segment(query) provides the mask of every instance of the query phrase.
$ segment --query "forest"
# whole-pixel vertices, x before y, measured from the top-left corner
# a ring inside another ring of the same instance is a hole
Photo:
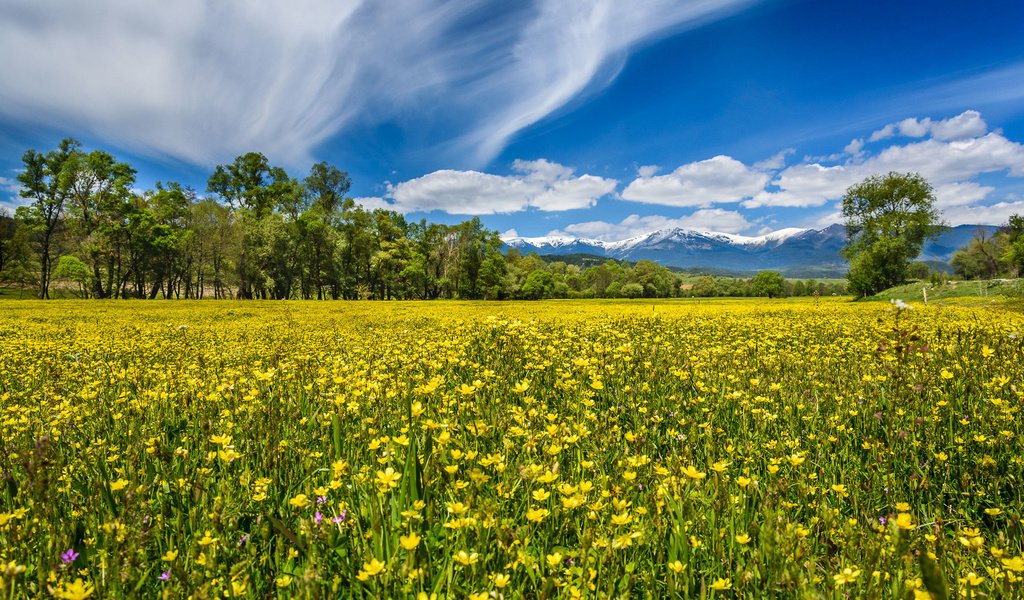
[[[485,228],[477,217],[454,225],[409,220],[398,212],[382,209],[366,210],[347,196],[351,183],[347,173],[325,162],[315,163],[305,177],[297,179],[255,151],[215,168],[203,193],[176,183],[157,183],[150,191],[136,188],[136,169],[102,150],[85,151],[79,142],[68,137],[50,152],[25,151],[18,181],[24,204],[13,213],[0,210],[0,286],[28,291],[41,298],[73,296],[86,298],[389,299],[539,299],[543,298],[804,295],[843,293],[843,285],[784,280],[772,272],[753,279],[716,278],[676,272],[648,260],[635,263],[610,260],[587,267],[504,249],[498,232]]]

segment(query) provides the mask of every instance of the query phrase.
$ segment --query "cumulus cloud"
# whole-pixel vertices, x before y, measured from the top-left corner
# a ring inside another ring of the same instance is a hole
[[[768,181],[769,176],[765,173],[747,166],[731,157],[720,155],[709,159],[682,165],[672,172],[664,175],[640,176],[628,185],[622,193],[622,198],[629,201],[680,207],[706,207],[718,203],[736,203],[759,192]]]
[[[862,138],[858,138],[851,140],[851,142],[844,147],[844,153],[855,156],[858,156],[862,154],[865,143]]]
[[[753,165],[755,169],[764,170],[773,170],[782,168],[785,164],[787,156],[794,153],[796,149],[788,148],[777,153],[769,158],[756,163]]]
[[[1024,201],[1017,200],[1000,202],[985,206],[960,206],[945,209],[942,213],[950,225],[975,224],[1005,224],[1010,216],[1024,214]]]
[[[886,129],[910,132],[904,135],[917,134],[923,126],[930,137],[903,145],[892,145],[868,157],[852,157],[839,165],[827,166],[815,162],[795,165],[778,173],[769,187],[743,203],[746,208],[771,207],[813,207],[841,197],[847,188],[872,175],[891,171],[919,173],[935,187],[939,207],[964,206],[984,200],[995,188],[977,183],[974,179],[982,174],[1003,173],[1015,177],[1024,177],[1024,145],[1010,140],[998,132],[983,133],[988,128],[976,111],[967,111],[955,117],[939,121],[908,119],[875,132],[874,138]]]
[[[353,199],[354,202],[365,210],[370,211],[380,209],[397,211],[398,212],[404,212],[401,207],[391,203],[380,197],[358,197]]]
[[[575,177],[573,169],[543,159],[535,161],[515,161],[513,168],[516,174],[505,176],[495,175],[476,171],[441,170],[388,187],[388,195],[403,212],[426,212],[435,210],[464,215],[478,215],[520,212],[532,207],[542,211],[559,211],[588,208],[594,205],[599,198],[613,192],[617,185],[617,181],[587,174]]]
[[[698,210],[688,215],[676,218],[654,215],[641,216],[633,213],[617,223],[596,220],[568,225],[563,229],[550,232],[548,236],[558,236],[577,237],[607,241],[618,241],[646,234],[652,231],[677,227],[705,231],[712,231],[728,233],[737,233],[750,227],[750,223],[738,212],[714,208]]]
[[[451,132],[447,140],[482,163],[494,157],[514,134],[561,108],[583,92],[609,83],[633,47],[664,35],[701,24],[741,5],[748,0],[703,0],[692,2],[664,0],[511,3],[493,0],[476,3],[435,0],[298,0],[291,2],[264,0],[230,3],[189,0],[161,3],[103,0],[75,4],[56,0],[9,0],[0,4],[0,55],[18,58],[0,62],[0,117],[100,137],[126,149],[203,164],[226,160],[254,148],[269,154],[275,162],[295,163],[307,160],[314,148],[358,119],[432,119],[436,129]]]
[[[968,110],[952,118],[936,121],[929,118],[907,118],[897,123],[891,123],[871,134],[869,141],[874,142],[893,137],[897,135],[914,138],[921,138],[930,134],[932,138],[945,141],[976,137],[983,135],[988,131],[987,125],[978,111]]]

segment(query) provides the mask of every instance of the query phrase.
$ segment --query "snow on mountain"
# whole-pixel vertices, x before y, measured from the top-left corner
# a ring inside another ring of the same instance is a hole
[[[629,238],[615,241],[559,236],[524,237],[518,236],[503,238],[503,242],[510,247],[563,248],[569,246],[578,246],[583,245],[610,250],[623,250],[643,244],[663,243],[667,241],[703,238],[739,245],[761,245],[771,242],[781,242],[789,238],[811,230],[798,228],[788,228],[758,236],[747,236],[719,232],[681,228],[658,230]]]
[[[651,260],[663,265],[685,268],[707,268],[746,272],[770,269],[789,274],[813,274],[817,276],[841,276],[848,267],[840,252],[847,242],[843,225],[833,225],[822,229],[785,228],[759,236],[747,236],[718,232],[676,228],[662,229],[627,239],[612,241],[562,236],[510,237],[503,240],[507,246],[517,248],[524,253],[534,252],[543,255],[588,254],[632,261]],[[951,229],[925,245],[920,260],[949,261],[953,252],[977,233],[978,225],[962,225]]]

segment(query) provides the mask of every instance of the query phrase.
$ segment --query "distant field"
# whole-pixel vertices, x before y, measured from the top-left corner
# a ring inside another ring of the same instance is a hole
[[[997,305],[896,307],[828,298],[788,300],[469,302],[288,302],[6,301],[0,304],[0,577],[4,597],[304,597],[621,597],[926,598],[929,590],[946,590],[948,597],[1024,597],[1024,485],[1024,315]]]

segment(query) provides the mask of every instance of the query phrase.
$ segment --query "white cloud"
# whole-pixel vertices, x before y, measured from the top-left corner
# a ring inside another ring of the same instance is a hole
[[[641,216],[633,213],[617,223],[602,221],[591,221],[568,225],[562,230],[556,230],[548,233],[549,236],[559,236],[578,237],[608,241],[618,241],[646,234],[652,231],[679,227],[704,231],[714,231],[728,233],[737,233],[750,227],[750,223],[738,212],[719,209],[702,209],[684,217],[674,218],[657,215]]]
[[[559,211],[588,208],[594,205],[599,198],[613,192],[618,181],[586,174],[576,177],[573,169],[543,159],[535,161],[516,160],[512,165],[517,174],[502,176],[474,171],[441,170],[389,187],[388,194],[404,212],[440,210],[451,214],[478,215],[520,212],[532,207],[542,211]]]
[[[921,120],[913,118],[906,118],[898,124],[898,128],[900,135],[916,138],[923,137],[928,134],[931,127],[931,118],[925,118]]]
[[[0,176],[0,207],[5,207],[11,211],[16,207],[29,204],[30,200],[21,197],[20,194],[21,187],[19,182],[15,179]]]
[[[922,119],[912,118],[907,118],[897,123],[892,123],[872,133],[868,141],[874,142],[893,137],[898,134],[905,137],[920,138],[928,135],[937,140],[948,141],[967,138],[979,137],[988,131],[987,125],[981,117],[980,113],[974,110],[968,110],[956,116],[945,120],[934,121],[927,117]]]
[[[224,162],[245,151],[260,150],[277,163],[296,164],[307,161],[313,149],[357,119],[429,119],[458,148],[487,163],[517,132],[551,114],[584,92],[610,83],[632,48],[660,36],[698,25],[750,2],[746,0],[640,0],[626,4],[615,0],[582,0],[571,2],[512,3],[493,0],[477,3],[436,0],[298,0],[291,2],[261,0],[233,3],[187,0],[161,3],[106,0],[78,3],[55,0],[8,0],[0,4],[0,55],[13,58],[0,62],[0,116],[22,123],[35,123],[81,135],[94,135],[129,150],[205,164]]]
[[[637,173],[639,177],[644,178],[649,178],[655,175],[660,170],[660,166],[654,165],[647,165],[645,166],[641,166],[637,169]]]
[[[934,123],[931,128],[932,137],[941,140],[953,140],[981,136],[988,130],[987,125],[977,111],[969,110],[955,117]]]
[[[858,138],[851,140],[851,142],[844,147],[844,153],[855,156],[859,156],[862,154],[865,143],[863,138]]]
[[[870,142],[874,142],[892,137],[895,133],[895,125],[889,124],[882,128],[872,133],[868,141]]]
[[[384,198],[376,197],[358,197],[353,199],[354,202],[365,210],[370,211],[378,209],[391,210],[399,212],[404,212],[400,206],[387,202]]]
[[[964,182],[953,182],[940,185],[935,187],[936,205],[941,209],[952,207],[960,207],[972,205],[986,198],[995,188],[991,186],[980,185],[974,182],[968,181]]]
[[[755,194],[762,189],[769,179],[767,174],[751,168],[730,157],[720,155],[709,159],[682,165],[670,174],[639,177],[629,184],[622,194],[623,199],[638,202],[680,207],[706,207],[716,203],[735,203]]]
[[[777,153],[771,157],[762,161],[758,162],[753,165],[755,169],[762,170],[774,170],[782,168],[785,164],[787,156],[794,153],[796,149],[788,148]]]
[[[919,173],[935,187],[939,206],[959,206],[975,203],[986,198],[995,188],[972,181],[981,174],[1004,173],[1016,177],[1024,177],[1024,145],[1010,140],[996,132],[965,138],[966,134],[986,130],[984,123],[975,111],[967,111],[956,117],[940,121],[909,119],[891,127],[902,129],[910,122],[909,129],[912,134],[925,122],[933,137],[903,145],[893,145],[869,157],[857,156],[833,167],[811,162],[793,166],[781,171],[771,183],[771,188],[757,194],[742,205],[747,208],[770,206],[779,207],[806,207],[819,206],[841,197],[847,188],[874,174],[884,174],[891,171]],[[942,139],[934,137],[936,131]]]
[[[993,224],[1000,225],[1007,222],[1009,216],[1016,214],[1024,214],[1024,201],[1005,201],[986,206],[959,206],[944,210],[943,215],[950,225],[975,224]]]

